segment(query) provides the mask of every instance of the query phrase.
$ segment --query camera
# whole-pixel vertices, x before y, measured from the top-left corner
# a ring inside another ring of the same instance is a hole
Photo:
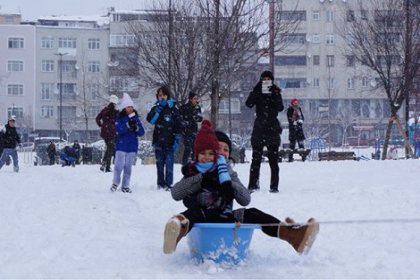
[[[265,94],[270,94],[271,92],[270,90],[273,84],[274,83],[270,80],[263,80],[262,83],[262,93]]]

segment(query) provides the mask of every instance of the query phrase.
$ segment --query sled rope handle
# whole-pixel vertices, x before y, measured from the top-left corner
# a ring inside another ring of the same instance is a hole
[[[368,224],[389,223],[420,223],[420,219],[414,218],[412,219],[381,219],[359,220],[342,220],[320,221],[316,221],[316,223],[321,224]],[[291,224],[279,223],[269,223],[265,224],[259,224],[257,225],[264,226],[283,226],[287,227],[304,226],[310,224],[308,223],[295,223]]]

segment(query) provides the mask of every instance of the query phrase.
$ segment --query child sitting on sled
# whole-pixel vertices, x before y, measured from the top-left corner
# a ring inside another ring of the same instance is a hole
[[[292,219],[287,218],[285,223],[255,208],[246,209],[242,208],[232,212],[233,198],[242,206],[248,205],[250,201],[249,191],[242,184],[237,175],[226,161],[230,157],[231,143],[227,135],[221,132],[217,132],[218,138],[212,130],[211,122],[204,120],[195,140],[194,149],[195,161],[186,165],[183,169],[184,178],[173,186],[171,191],[172,197],[177,201],[182,200],[188,209],[170,219],[166,225],[164,235],[164,253],[169,254],[175,251],[178,241],[189,232],[195,223],[231,223],[237,221],[245,223],[270,223],[271,225],[262,227],[263,232],[269,235],[286,241],[292,245],[298,253],[307,252],[311,246],[319,229],[318,223],[312,218],[304,225],[296,225]]]

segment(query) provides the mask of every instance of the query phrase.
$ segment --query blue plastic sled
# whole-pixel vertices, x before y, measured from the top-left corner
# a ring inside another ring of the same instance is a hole
[[[188,234],[187,237],[190,251],[192,258],[199,262],[203,262],[205,260],[211,260],[217,263],[237,264],[246,258],[251,241],[254,229],[262,228],[260,226],[251,224],[240,224],[238,228],[235,223],[196,223]]]

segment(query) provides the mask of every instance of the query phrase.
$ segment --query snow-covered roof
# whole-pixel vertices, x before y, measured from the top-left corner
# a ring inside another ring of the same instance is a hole
[[[81,15],[77,16],[73,15],[72,16],[64,15],[52,15],[50,16],[46,16],[38,17],[37,21],[63,21],[84,22],[96,22],[97,25],[101,26],[109,24],[109,17],[105,15],[106,16],[94,15]]]

